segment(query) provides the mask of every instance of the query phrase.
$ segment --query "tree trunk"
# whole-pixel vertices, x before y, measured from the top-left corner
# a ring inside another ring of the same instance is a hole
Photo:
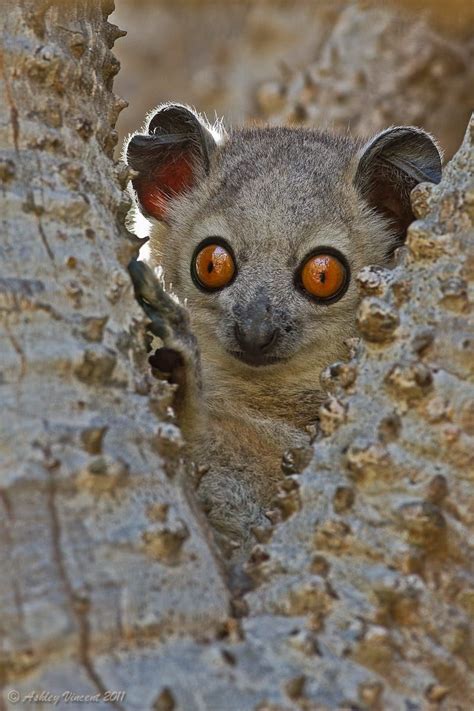
[[[183,486],[184,469],[180,459],[181,436],[168,414],[172,394],[165,384],[152,383],[143,366],[143,317],[135,305],[124,265],[137,248],[121,224],[130,204],[122,191],[128,175],[110,159],[117,138],[113,126],[125,102],[110,91],[118,65],[110,49],[121,31],[104,20],[113,4],[91,0],[29,2],[25,0],[3,7],[4,34],[1,61],[2,99],[0,110],[1,249],[0,308],[1,397],[0,542],[0,682],[7,690],[27,673],[36,675],[62,661],[69,671],[51,686],[91,693],[105,690],[95,659],[98,654],[157,638],[178,621],[182,632],[209,633],[228,615],[228,596],[217,564]]]
[[[143,318],[134,304],[124,264],[135,248],[121,226],[128,204],[121,191],[128,175],[109,158],[114,144],[113,123],[123,103],[110,92],[117,66],[109,49],[119,32],[104,20],[111,4],[80,0],[71,3],[20,1],[2,12],[5,25],[2,60],[3,101],[0,107],[0,179],[2,183],[1,371],[0,568],[0,709],[70,708],[75,699],[83,708],[170,711],[315,711],[319,709],[471,709],[472,701],[474,566],[470,537],[474,528],[472,334],[469,294],[473,258],[473,126],[438,187],[420,186],[413,197],[417,221],[410,227],[406,254],[393,272],[366,269],[358,280],[365,297],[358,314],[363,343],[353,361],[329,369],[325,380],[332,394],[320,413],[322,433],[311,450],[286,453],[284,465],[288,478],[275,507],[273,536],[254,549],[247,569],[256,587],[232,608],[205,525],[192,503],[191,479],[180,459],[181,437],[169,414],[173,394],[165,384],[150,381],[144,360]]]

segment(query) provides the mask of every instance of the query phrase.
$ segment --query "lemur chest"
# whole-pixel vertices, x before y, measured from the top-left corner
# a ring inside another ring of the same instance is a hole
[[[297,446],[300,438],[307,435],[307,428],[318,420],[319,408],[327,395],[319,388],[315,388],[313,382],[318,379],[314,378],[305,382],[289,385],[278,383],[256,383],[252,386],[249,382],[222,384],[215,381],[205,389],[207,409],[212,418],[221,421],[238,422],[238,429],[248,429],[252,432],[258,433],[259,437],[284,446]]]
[[[275,483],[282,478],[281,462],[283,454],[287,449],[306,445],[309,441],[307,426],[317,420],[318,407],[324,395],[319,391],[302,388],[292,389],[276,381],[267,383],[262,379],[229,378],[214,369],[212,378],[204,378],[204,397],[206,412],[206,431],[201,441],[197,442],[196,460],[204,461],[207,455],[213,460],[206,463],[223,469],[251,473],[257,479]]]
[[[308,436],[306,432],[284,423],[261,416],[257,417],[246,411],[232,407],[226,409],[221,406],[214,410],[211,403],[209,411],[208,425],[204,437],[200,437],[193,449],[193,457],[197,463],[210,467],[211,471],[222,476],[230,474],[238,479],[246,480],[254,491],[258,492],[259,499],[269,506],[277,491],[278,483],[283,479],[282,464],[282,455],[288,448],[308,444]]]
[[[208,405],[210,427],[209,432],[210,445],[224,456],[230,456],[239,459],[242,463],[246,460],[264,468],[277,469],[280,476],[280,465],[283,452],[288,448],[302,445],[308,443],[308,434],[304,427],[298,427],[289,418],[285,419],[267,410],[257,411],[258,403],[255,403],[255,409],[238,402],[227,403],[227,407],[221,403],[210,401]]]

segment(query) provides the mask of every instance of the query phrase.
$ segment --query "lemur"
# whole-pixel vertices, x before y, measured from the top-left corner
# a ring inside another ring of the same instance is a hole
[[[143,261],[133,261],[129,268],[138,301],[150,319],[152,330],[164,343],[150,360],[154,368],[178,384],[176,409],[191,459],[206,470],[196,492],[214,529],[241,552],[250,550],[254,528],[270,524],[266,516],[282,478],[281,457],[284,450],[308,442],[307,427],[318,420],[318,407],[325,398],[319,375],[328,365],[346,356],[346,339],[355,336],[358,295],[354,277],[365,264],[389,265],[396,247],[402,243],[413,216],[409,200],[412,188],[421,181],[440,182],[442,156],[433,138],[420,128],[399,126],[386,129],[367,141],[308,128],[250,127],[218,132],[185,105],[165,104],[151,113],[143,130],[129,138],[123,155],[134,172],[132,187],[138,208],[150,222],[150,266],[162,268],[160,280]]]

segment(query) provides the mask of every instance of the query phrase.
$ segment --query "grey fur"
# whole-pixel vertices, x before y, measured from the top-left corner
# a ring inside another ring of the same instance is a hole
[[[164,346],[182,349],[188,366],[184,400],[188,403],[180,415],[191,456],[200,464],[210,466],[197,491],[211,522],[222,536],[237,540],[245,552],[252,541],[251,526],[265,524],[265,511],[271,507],[281,478],[280,460],[284,449],[307,442],[306,426],[317,422],[318,406],[325,396],[318,379],[325,366],[346,356],[345,340],[355,335],[355,315],[359,299],[353,276],[366,264],[387,265],[400,239],[400,227],[367,194],[367,186],[373,182],[373,170],[383,156],[397,171],[392,202],[405,201],[416,177],[410,166],[415,165],[418,177],[432,176],[438,151],[429,136],[417,128],[392,128],[392,140],[387,135],[364,146],[363,141],[307,129],[281,128],[247,128],[232,131],[221,143],[207,144],[208,172],[197,171],[194,187],[169,201],[166,225],[154,222],[150,242],[150,262],[163,267],[166,289],[174,292],[186,307],[202,361],[188,351],[187,340],[173,335],[174,325],[164,337]],[[295,287],[295,274],[305,257],[317,247],[335,248],[346,257],[352,276],[343,298],[329,305],[316,303]],[[226,240],[234,252],[239,273],[231,285],[214,293],[204,293],[191,281],[190,266],[193,252],[202,240],[214,235]],[[256,333],[267,328],[268,333],[278,332],[267,364],[259,368],[239,360],[239,329],[250,329],[249,322]],[[154,303],[165,319],[159,297]],[[153,121],[159,124],[159,110]]]

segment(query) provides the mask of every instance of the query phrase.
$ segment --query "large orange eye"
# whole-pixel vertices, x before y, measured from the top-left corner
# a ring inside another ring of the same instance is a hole
[[[233,257],[229,251],[221,245],[211,243],[199,250],[194,258],[193,273],[198,282],[202,287],[212,290],[222,288],[230,283],[235,273],[235,265]]]
[[[300,275],[301,284],[306,291],[312,296],[322,301],[327,301],[332,300],[343,293],[348,280],[348,270],[344,263],[335,255],[322,253],[313,256],[308,259],[303,266]]]

